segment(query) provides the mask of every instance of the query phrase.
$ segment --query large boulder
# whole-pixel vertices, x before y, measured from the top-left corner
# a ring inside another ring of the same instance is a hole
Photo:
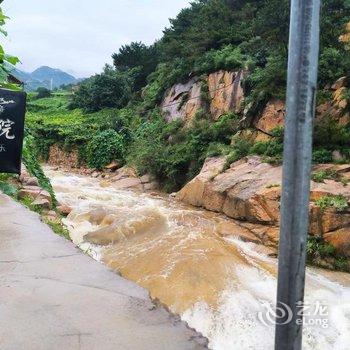
[[[225,164],[225,157],[207,159],[202,172],[182,189],[178,194],[179,199],[189,204],[197,206],[201,206],[209,210],[224,213],[231,218],[253,222],[274,224],[278,222],[278,202],[280,194],[281,171],[281,167],[274,167],[266,163],[262,163],[259,157],[250,157],[239,161],[232,164],[230,168],[225,171],[219,172],[223,167],[216,166]]]
[[[131,190],[140,192],[145,191],[157,190],[160,187],[152,175],[146,174],[140,177],[135,169],[131,167],[124,166],[116,171],[112,177],[110,177],[107,183],[101,182],[101,186],[104,187],[112,186],[119,190]]]
[[[179,200],[192,205],[202,207],[212,211],[222,213],[231,218],[242,221],[246,228],[265,244],[275,246],[278,242],[279,229],[282,167],[263,163],[259,156],[252,156],[240,160],[232,164],[229,168],[225,170],[225,157],[207,158],[201,172],[178,192],[176,196]],[[333,208],[322,209],[316,205],[315,201],[325,196],[338,195],[340,194],[350,200],[350,186],[345,186],[342,182],[328,179],[321,183],[311,182],[310,224],[309,233],[316,236],[341,237],[342,247],[346,246],[347,235],[343,229],[350,227],[350,209],[340,212]],[[314,171],[331,168],[341,176],[345,178],[350,175],[350,165],[323,165],[315,167]],[[239,232],[246,232],[240,228]]]

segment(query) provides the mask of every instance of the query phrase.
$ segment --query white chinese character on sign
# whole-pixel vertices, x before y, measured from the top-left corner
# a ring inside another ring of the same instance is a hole
[[[6,120],[4,120],[0,119],[0,137],[4,135],[6,139],[7,139],[11,140],[15,138],[15,135],[11,134],[11,129],[13,124],[16,124],[12,121],[8,119]]]
[[[5,152],[6,152],[6,148],[1,144],[0,145],[0,153]]]
[[[13,104],[16,102],[13,100],[5,100],[4,98],[0,98],[0,105],[4,105]]]

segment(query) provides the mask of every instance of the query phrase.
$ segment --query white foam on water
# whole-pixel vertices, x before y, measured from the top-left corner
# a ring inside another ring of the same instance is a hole
[[[214,350],[239,350],[243,349],[262,350],[269,350],[274,348],[274,324],[265,325],[258,317],[259,313],[266,314],[266,308],[262,307],[265,301],[270,305],[275,305],[277,281],[275,277],[255,267],[237,266],[236,275],[232,277],[237,283],[229,283],[221,296],[218,308],[214,310],[204,303],[197,303],[182,315],[182,319],[209,339],[209,347]],[[314,305],[320,302],[327,307],[328,317],[313,316],[317,325],[310,324],[304,326],[303,335],[303,349],[310,350],[349,350],[350,346],[350,289],[345,287],[313,272],[307,274],[305,299],[307,304]],[[239,246],[246,248],[245,252],[248,256],[250,251],[255,259],[258,255],[252,250],[253,244],[246,244],[240,241]],[[325,321],[329,324],[325,329],[321,324]],[[267,257],[261,256],[264,261],[271,259]]]

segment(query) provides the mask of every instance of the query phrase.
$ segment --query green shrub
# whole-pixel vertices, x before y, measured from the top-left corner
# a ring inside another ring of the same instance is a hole
[[[336,170],[330,169],[324,169],[326,170],[321,170],[312,174],[312,180],[316,182],[324,182],[324,180],[328,179],[338,181],[343,183],[345,187],[345,185],[347,185],[348,180],[340,175]]]
[[[323,211],[328,208],[333,208],[340,212],[345,211],[348,207],[348,202],[346,198],[344,196],[340,195],[326,195],[328,196],[324,196],[314,202]]]
[[[168,191],[178,190],[185,182],[193,178],[200,170],[207,155],[218,155],[228,151],[231,137],[236,131],[238,118],[234,115],[229,115],[223,116],[218,122],[213,122],[206,119],[196,119],[191,127],[183,127],[182,121],[178,120],[171,123],[166,123],[160,114],[154,112],[149,120],[143,122],[134,132],[132,145],[129,149],[127,160],[129,164],[135,165],[140,173],[148,173],[152,174],[162,183],[165,190]]]
[[[324,149],[319,149],[313,151],[312,159],[314,163],[331,163],[333,160],[332,151],[331,151]]]
[[[80,108],[88,112],[95,112],[105,108],[120,108],[125,107],[131,97],[131,91],[134,84],[132,74],[130,75],[126,72],[115,71],[112,67],[106,65],[103,72],[100,74],[95,75],[82,82],[77,92],[73,95],[70,107],[71,109]]]
[[[15,198],[17,196],[17,192],[18,192],[16,187],[11,184],[8,183],[3,181],[0,181],[0,191],[7,195]]]
[[[230,71],[239,69],[243,68],[246,60],[246,58],[242,53],[239,48],[235,47],[231,45],[228,45],[219,50],[212,50],[206,53],[198,59],[194,65],[194,70],[196,74],[209,73],[214,72],[220,70],[225,70]]]
[[[329,117],[323,120],[323,121],[316,124],[314,134],[314,141],[313,141],[315,150],[314,153],[314,162],[319,163],[327,163],[333,161],[332,155],[332,151],[337,150],[341,151],[347,157],[347,151],[345,151],[349,148],[350,140],[350,130],[349,125],[345,126],[341,125],[335,120]]]
[[[231,150],[232,152],[232,147],[218,142],[214,142],[209,144],[206,155],[208,157],[212,157],[226,155],[230,153]]]
[[[349,272],[350,265],[347,259],[336,251],[336,249],[330,244],[324,241],[322,237],[316,236],[308,236],[307,247],[307,263],[313,265],[323,267],[331,265],[335,270],[345,271]]]
[[[68,230],[61,222],[54,222],[49,220],[45,220],[45,223],[50,226],[53,231],[58,235],[68,240],[71,240],[69,231]]]
[[[113,130],[105,130],[93,136],[87,147],[87,162],[90,168],[96,168],[100,169],[107,165],[114,160],[119,160],[123,161],[125,152],[124,147],[124,140],[122,136]]]
[[[319,64],[319,68],[318,72],[320,77],[319,82],[321,86],[324,86],[330,82],[334,81],[343,76],[347,68],[348,70],[349,59],[343,56],[343,52],[336,48],[327,47],[322,50],[320,55]]]

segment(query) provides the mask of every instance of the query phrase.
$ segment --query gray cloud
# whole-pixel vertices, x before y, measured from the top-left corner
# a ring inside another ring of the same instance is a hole
[[[84,77],[100,71],[105,63],[111,63],[110,55],[122,45],[134,41],[142,41],[148,44],[161,37],[163,28],[170,25],[168,19],[176,16],[180,9],[188,6],[190,0],[83,0],[7,0],[2,4],[5,12],[11,19],[7,23],[6,28],[9,34],[9,38],[5,40],[4,46],[9,53],[19,56],[22,62],[22,69],[30,71],[42,65],[46,65],[68,71],[80,77]]]

